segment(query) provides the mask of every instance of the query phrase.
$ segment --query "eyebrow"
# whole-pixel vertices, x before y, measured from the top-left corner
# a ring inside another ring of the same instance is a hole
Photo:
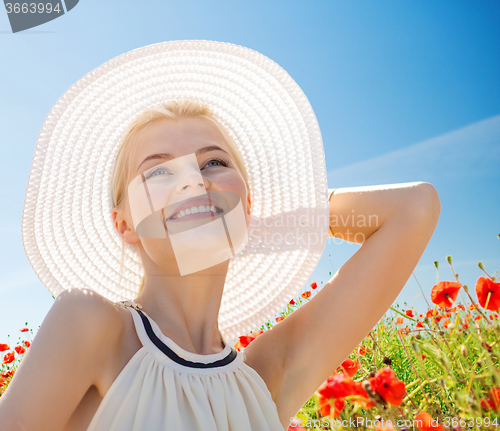
[[[169,153],[155,153],[157,154],[152,154],[148,156],[142,161],[137,170],[138,171],[141,165],[146,162],[150,160],[160,159],[166,161],[171,160],[175,158]],[[212,146],[208,146],[201,148],[195,152],[196,157],[197,156],[205,153],[208,152],[217,150],[222,151],[228,154],[225,150],[220,147],[215,145],[210,145]]]

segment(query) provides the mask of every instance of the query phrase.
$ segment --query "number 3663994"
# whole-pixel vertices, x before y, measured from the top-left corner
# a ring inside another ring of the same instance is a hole
[[[14,13],[15,14],[42,13],[57,13],[57,14],[62,12],[61,5],[59,2],[54,5],[51,3],[5,3],[6,10],[8,14]]]

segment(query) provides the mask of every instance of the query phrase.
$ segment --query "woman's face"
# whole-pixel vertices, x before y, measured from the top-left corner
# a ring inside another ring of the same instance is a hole
[[[225,213],[229,210],[229,196],[241,202],[247,227],[250,219],[250,197],[243,178],[235,162],[234,157],[220,132],[211,121],[198,117],[182,117],[175,120],[162,120],[151,123],[139,133],[131,159],[129,181],[141,179],[147,182],[150,203],[156,199],[156,207],[163,207],[162,218],[166,233],[163,238],[148,238],[143,235],[138,224],[139,233],[137,233],[133,222],[138,222],[134,206],[141,205],[131,194],[126,193],[121,216],[128,229],[120,234],[127,243],[137,244],[146,269],[153,263],[165,272],[170,273],[177,268],[173,246],[168,234],[191,230],[193,237],[185,236],[184,242],[195,244],[197,240],[196,231],[188,228],[207,222],[204,214],[192,214],[188,217],[184,211],[181,218],[179,208],[192,208],[192,203],[200,204],[199,200],[209,195]],[[205,237],[204,241],[210,241],[210,235]]]

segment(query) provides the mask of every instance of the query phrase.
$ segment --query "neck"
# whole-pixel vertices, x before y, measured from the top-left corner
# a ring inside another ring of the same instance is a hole
[[[198,272],[182,276],[178,274],[164,274],[157,271],[151,272],[146,271],[144,288],[134,301],[142,305],[143,309],[159,326],[163,333],[185,350],[198,354],[208,354],[219,353],[225,347],[218,326],[218,316],[229,263],[228,260],[217,265]]]

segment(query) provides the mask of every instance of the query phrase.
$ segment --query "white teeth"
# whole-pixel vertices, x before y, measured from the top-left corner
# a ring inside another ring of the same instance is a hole
[[[220,212],[222,211],[218,211],[213,205],[211,206],[205,206],[201,205],[197,207],[192,207],[188,209],[183,210],[178,213],[175,218],[179,219],[180,218],[184,217],[186,215],[192,214],[209,212],[211,211],[215,213]]]

